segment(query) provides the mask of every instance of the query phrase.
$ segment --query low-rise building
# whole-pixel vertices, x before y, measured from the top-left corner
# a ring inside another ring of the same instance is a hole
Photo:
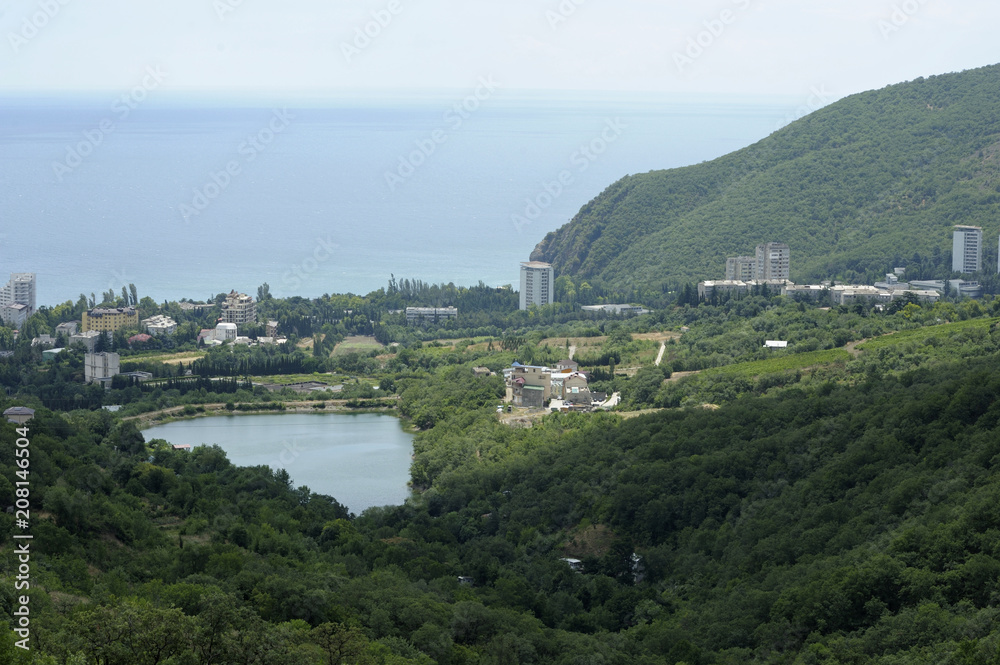
[[[55,338],[48,334],[42,334],[32,339],[31,344],[32,347],[41,346],[50,346],[50,347],[55,345]]]
[[[577,371],[570,370],[551,374],[551,392],[552,398],[562,400],[565,404],[574,405],[591,406],[593,399],[586,375]]]
[[[49,362],[55,360],[59,354],[66,350],[65,348],[53,348],[42,351],[42,360],[45,362]]]
[[[175,333],[177,328],[177,323],[171,317],[163,315],[157,315],[140,321],[142,328],[150,334],[154,336],[171,335]]]
[[[87,353],[85,356],[85,381],[89,383],[101,382],[108,386],[112,378],[120,373],[120,357],[117,353],[103,352],[101,353]]]
[[[148,342],[154,338],[150,335],[145,333],[139,333],[128,338],[127,342],[130,346],[139,343],[144,343]]]
[[[825,285],[797,285],[789,283],[782,287],[781,291],[781,295],[793,297],[805,298],[818,301],[827,296],[829,286]]]
[[[863,301],[884,303],[892,301],[892,295],[890,292],[881,290],[873,286],[863,285],[835,285],[830,288],[831,303],[834,305],[848,305]]]
[[[638,305],[620,304],[605,304],[603,305],[588,305],[581,306],[582,311],[595,312],[602,312],[617,315],[637,315],[646,314],[651,311]]]
[[[745,295],[750,293],[755,287],[760,288],[767,287],[771,293],[782,293],[784,289],[794,285],[794,283],[784,279],[768,279],[747,281],[737,280],[709,280],[698,283],[698,295],[700,299],[709,299],[714,295],[728,294],[733,295]]]
[[[215,329],[202,329],[198,336],[197,340],[199,343],[203,342],[207,345],[220,345],[225,342],[236,342],[238,335],[238,329],[236,324],[223,322],[218,324]]]
[[[215,330],[214,337],[216,341],[222,342],[229,341],[231,342],[236,340],[238,336],[238,329],[235,323],[222,322],[217,325]]]
[[[22,303],[11,303],[0,307],[0,319],[7,325],[18,329],[22,327],[31,313],[30,307]]]
[[[892,292],[892,299],[893,301],[905,298],[912,295],[918,302],[932,304],[938,301],[943,296],[935,290],[898,290]]]
[[[98,341],[101,335],[105,335],[106,333],[95,331],[88,331],[74,334],[69,337],[70,346],[77,343],[83,344],[87,352],[91,353],[95,352]]]
[[[961,297],[966,297],[976,299],[981,298],[983,294],[983,288],[979,282],[956,279],[948,282],[951,293]]]
[[[31,408],[20,406],[15,406],[7,409],[3,412],[3,416],[7,419],[8,422],[16,424],[24,424],[28,422],[34,417],[35,411]]]
[[[84,332],[94,330],[104,332],[111,332],[123,329],[139,329],[139,315],[133,306],[115,308],[98,308],[83,312],[82,318],[82,328]]]
[[[458,314],[457,308],[450,306],[445,308],[431,307],[406,307],[406,314],[407,325],[425,325],[431,323],[437,323],[457,318]]]
[[[943,294],[945,291],[945,280],[911,280],[909,283],[911,289],[926,290],[934,290]]]
[[[185,311],[205,311],[210,310],[216,306],[212,303],[203,303],[181,302],[178,304],[181,309]]]
[[[528,366],[515,362],[505,374],[507,381],[506,401],[510,402],[516,406],[531,407],[541,407],[550,399],[551,391],[551,371],[548,367],[534,366]]]
[[[77,333],[79,324],[75,321],[61,323],[56,326],[55,332],[57,336],[61,334],[65,335],[68,337]]]

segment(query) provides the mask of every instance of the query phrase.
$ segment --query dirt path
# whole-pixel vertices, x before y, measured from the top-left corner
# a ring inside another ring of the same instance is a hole
[[[847,343],[843,348],[850,353],[853,357],[857,357],[860,355],[861,351],[856,348],[858,344],[864,343],[868,339],[864,339],[856,341]]]
[[[702,370],[697,370],[693,371],[686,371],[672,372],[670,378],[665,381],[677,381],[686,377],[698,374]]]
[[[666,349],[665,342],[661,342],[661,346],[658,353],[655,363],[656,366],[660,366],[663,357]]]

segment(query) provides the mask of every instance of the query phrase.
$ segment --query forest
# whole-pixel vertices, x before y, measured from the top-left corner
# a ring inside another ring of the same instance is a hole
[[[20,649],[14,631],[0,639],[0,662],[72,665],[254,663],[623,663],[1000,663],[1000,489],[994,467],[999,459],[1000,301],[822,309],[776,296],[757,296],[677,307],[634,319],[558,323],[504,339],[420,343],[353,355],[417,434],[411,471],[414,493],[409,502],[352,515],[333,498],[297,486],[283,469],[234,467],[217,447],[174,452],[163,440],[146,440],[128,414],[169,404],[292,404],[290,393],[267,393],[221,365],[230,349],[214,349],[189,380],[161,368],[164,384],[151,393],[131,384],[108,391],[126,404],[121,411],[46,404],[26,383],[22,393],[0,398],[0,408],[22,403],[37,410],[28,425],[0,424],[0,496],[5,507],[17,504],[18,438],[29,439],[32,550],[30,650]],[[498,376],[474,376],[475,365],[498,371],[518,357],[553,363],[563,357],[572,339],[597,388],[622,392],[623,405],[610,413],[548,415],[523,428],[504,423],[493,410],[504,388]],[[0,513],[0,603],[9,617],[22,604],[16,593],[15,514]],[[777,337],[791,341],[787,350],[766,351],[761,341]],[[75,371],[61,360],[38,375]],[[214,373],[227,377],[213,393],[205,382]],[[304,362],[342,362],[296,351]],[[665,351],[662,365],[653,362],[661,343]]]

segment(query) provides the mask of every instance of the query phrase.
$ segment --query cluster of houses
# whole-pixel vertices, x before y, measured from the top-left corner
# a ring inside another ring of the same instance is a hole
[[[766,287],[773,293],[789,296],[805,298],[820,302],[825,301],[834,306],[849,305],[862,301],[883,304],[906,298],[913,298],[922,303],[934,303],[947,293],[962,297],[979,298],[983,293],[982,286],[977,282],[958,279],[946,281],[942,280],[915,280],[907,282],[900,280],[901,272],[886,275],[886,279],[871,285],[853,285],[824,283],[816,285],[798,285],[786,279],[778,280],[720,280],[698,282],[698,298],[707,300],[722,294],[739,296],[751,293],[756,289]]]
[[[594,393],[590,390],[586,374],[579,371],[579,366],[575,361],[567,359],[559,362],[555,368],[527,365],[515,362],[510,367],[503,370],[506,386],[506,402],[518,407],[541,408],[547,406],[553,410],[587,410],[603,405],[608,396],[602,393]]]

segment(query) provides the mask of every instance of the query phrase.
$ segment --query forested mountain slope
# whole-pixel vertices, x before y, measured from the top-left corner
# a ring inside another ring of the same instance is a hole
[[[672,280],[722,279],[726,256],[752,254],[756,244],[770,241],[785,242],[791,247],[791,279],[802,282],[829,277],[855,278],[879,274],[900,264],[917,264],[950,252],[952,224],[985,226],[986,264],[996,266],[996,221],[1000,216],[1000,64],[965,72],[936,76],[853,95],[806,116],[753,145],[717,159],[689,167],[625,176],[583,207],[573,220],[540,241],[530,258],[553,263],[557,275],[602,281],[613,287],[658,285]]]
[[[911,328],[861,345],[859,357],[820,369],[794,371],[760,396],[734,396],[714,408],[677,408],[624,421],[617,414],[554,414],[527,430],[499,424],[492,407],[503,384],[497,377],[473,377],[470,364],[447,365],[431,377],[403,379],[401,409],[409,415],[429,404],[447,404],[447,413],[417,439],[413,476],[427,490],[406,506],[372,509],[355,519],[332,499],[292,486],[285,471],[234,468],[217,447],[174,452],[163,442],[145,443],[134,427],[105,411],[60,413],[39,409],[29,427],[32,519],[31,654],[15,649],[13,633],[0,634],[0,662],[89,664],[404,663],[712,664],[763,663],[992,663],[1000,656],[1000,475],[1000,331],[996,318],[971,319],[955,324]],[[0,423],[0,496],[12,504],[18,463],[15,425]],[[0,549],[0,603],[9,617],[21,602],[14,594],[18,557],[11,545]],[[0,512],[0,533],[7,544],[18,530],[14,515]],[[559,559],[568,555],[585,560],[580,574]]]

